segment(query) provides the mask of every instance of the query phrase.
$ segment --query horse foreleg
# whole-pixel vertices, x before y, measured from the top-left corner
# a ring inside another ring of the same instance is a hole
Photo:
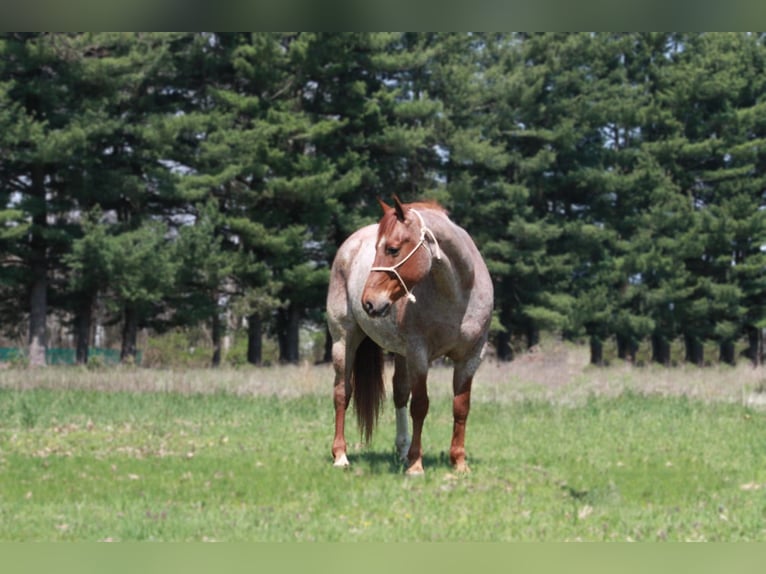
[[[410,411],[413,422],[413,429],[412,440],[408,454],[409,467],[405,472],[409,475],[422,475],[424,471],[422,457],[422,445],[421,440],[424,421],[427,415],[429,407],[429,400],[427,392],[426,379],[426,375],[419,376],[416,382],[412,389],[412,395],[410,407]]]
[[[470,470],[465,459],[465,436],[466,422],[470,407],[470,384],[469,389],[455,396],[453,400],[453,432],[450,450],[450,460],[452,464],[457,472],[469,472]]]
[[[474,368],[466,368],[461,365],[457,365],[453,377],[453,389],[454,393],[453,406],[453,431],[450,450],[450,460],[456,471],[461,473],[470,471],[465,459],[465,435],[467,418],[470,410],[470,397]]]

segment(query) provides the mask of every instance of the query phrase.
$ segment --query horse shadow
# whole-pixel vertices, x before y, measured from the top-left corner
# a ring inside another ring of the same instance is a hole
[[[354,454],[348,455],[350,466],[352,469],[356,465],[360,465],[368,468],[370,473],[378,475],[387,474],[404,474],[407,467],[407,461],[402,461],[395,449],[389,451],[366,451]],[[442,451],[437,454],[423,454],[423,465],[427,473],[432,469],[444,469],[451,470],[452,468],[448,453]]]

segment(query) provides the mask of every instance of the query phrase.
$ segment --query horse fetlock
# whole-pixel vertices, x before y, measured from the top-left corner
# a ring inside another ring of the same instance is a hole
[[[410,449],[411,443],[411,438],[406,435],[404,436],[398,436],[395,442],[395,446],[400,457],[402,461],[406,461],[408,458],[408,454]]]
[[[459,473],[466,473],[470,472],[470,468],[468,466],[466,462],[465,456],[465,452],[464,448],[457,447],[459,448],[452,448],[450,452],[450,460],[452,464],[455,471]]]
[[[465,448],[461,446],[452,446],[450,449],[450,461],[454,467],[461,463],[465,464]]]

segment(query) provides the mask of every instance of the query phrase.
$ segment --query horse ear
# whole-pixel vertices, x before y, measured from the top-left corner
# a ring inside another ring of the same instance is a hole
[[[393,210],[394,209],[383,201],[379,196],[377,199],[380,206],[383,211],[384,214],[386,214]]]
[[[396,216],[399,221],[403,222],[405,218],[405,208],[398,196],[394,195],[394,201],[395,205],[394,208],[396,211]]]

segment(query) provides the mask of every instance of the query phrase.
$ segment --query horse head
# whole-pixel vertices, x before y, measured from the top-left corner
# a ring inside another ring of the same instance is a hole
[[[405,296],[413,303],[416,299],[411,290],[430,273],[433,257],[440,258],[438,243],[433,233],[426,225],[421,214],[415,209],[403,204],[395,195],[393,208],[379,199],[383,214],[378,225],[375,258],[362,293],[362,303],[366,313],[372,317],[386,316],[395,302]]]

